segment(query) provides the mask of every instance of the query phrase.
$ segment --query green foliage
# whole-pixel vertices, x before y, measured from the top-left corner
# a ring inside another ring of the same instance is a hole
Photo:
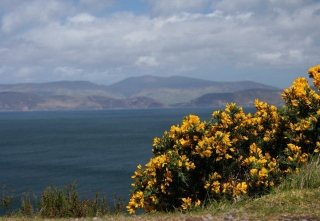
[[[302,166],[299,173],[290,175],[281,183],[277,189],[278,193],[280,191],[287,191],[303,189],[313,189],[320,188],[320,155],[318,154],[312,156],[308,163]]]
[[[286,105],[279,110],[278,108],[258,100],[255,101],[256,113],[245,114],[242,108],[233,103],[226,105],[226,109],[213,112],[210,122],[201,122],[198,116],[192,115],[186,116],[180,125],[172,126],[169,132],[165,132],[161,138],[155,138],[152,151],[154,156],[143,168],[140,164],[132,177],[134,179],[132,196],[126,209],[133,214],[137,209],[142,208],[147,212],[154,211],[171,211],[175,209],[189,210],[212,201],[218,201],[222,199],[236,199],[243,195],[255,196],[267,193],[276,185],[288,175],[298,172],[301,165],[308,161],[309,155],[320,151],[320,96],[308,84],[307,80],[303,78],[298,78],[289,89],[284,90],[283,97]],[[314,78],[314,84],[320,88],[320,66],[309,69],[309,75]]]
[[[0,207],[3,207],[6,211],[8,216],[9,214],[10,216],[11,212],[10,208],[14,199],[14,191],[12,191],[11,195],[7,195],[6,190],[6,185],[4,185],[2,189],[3,189],[2,194],[1,200],[0,203]]]
[[[14,195],[7,195],[3,191],[0,207],[6,208],[8,216],[15,215],[20,215],[25,217],[40,216],[44,218],[83,217],[100,217],[106,215],[123,213],[125,205],[124,199],[114,196],[114,200],[113,211],[106,202],[106,197],[100,196],[99,192],[96,192],[93,200],[88,197],[86,193],[83,200],[79,195],[76,189],[77,184],[75,182],[62,189],[58,189],[54,184],[47,187],[42,194],[40,200],[38,200],[37,196],[33,194],[33,201],[31,195],[31,189],[27,193],[23,193],[21,199],[21,207],[16,211],[10,211],[10,207],[14,199]]]
[[[21,213],[25,215],[26,216],[31,216],[34,212],[34,206],[33,204],[30,196],[31,190],[30,190],[26,193],[22,193],[21,202]],[[36,196],[33,197],[36,199]]]

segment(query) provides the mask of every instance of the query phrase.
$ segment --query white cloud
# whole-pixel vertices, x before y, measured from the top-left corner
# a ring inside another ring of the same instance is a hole
[[[68,18],[68,21],[72,23],[72,22],[77,23],[93,22],[95,19],[95,17],[89,14],[85,13],[81,13],[79,14],[78,14],[74,16]]]
[[[30,1],[26,2],[26,1],[21,2],[21,4],[17,4],[13,11],[3,16],[2,21],[2,31],[8,34],[17,30],[22,29],[22,30],[30,28],[34,25],[40,25],[40,24],[44,25],[58,18],[64,13],[68,6],[57,1],[53,0],[47,0],[45,1],[37,0],[35,1]]]
[[[143,65],[150,66],[158,66],[159,64],[154,57],[150,56],[143,56],[139,57],[137,61],[134,63],[139,66]]]
[[[72,67],[61,66],[54,68],[54,73],[58,75],[60,79],[73,79],[75,77],[79,77],[80,74],[80,77],[83,72],[83,69]]]
[[[280,52],[276,52],[274,53],[258,53],[257,56],[258,59],[271,64],[276,64],[280,62],[279,59],[280,59],[282,55]]]

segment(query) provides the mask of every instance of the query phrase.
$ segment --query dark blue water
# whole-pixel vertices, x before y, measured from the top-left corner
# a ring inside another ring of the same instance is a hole
[[[82,196],[85,190],[92,195],[97,191],[108,198],[111,203],[114,194],[127,199],[130,192],[131,177],[138,164],[146,165],[152,155],[152,148],[153,138],[162,136],[165,130],[169,130],[171,125],[180,124],[184,116],[191,114],[196,114],[203,120],[209,120],[214,109],[210,108],[197,109],[168,109],[134,110],[81,111],[55,112],[0,112],[0,185],[6,185],[8,191],[15,190],[15,197],[18,202],[22,193],[32,189],[32,193],[40,195],[48,185],[53,184],[60,188],[75,181],[78,185],[78,191]]]

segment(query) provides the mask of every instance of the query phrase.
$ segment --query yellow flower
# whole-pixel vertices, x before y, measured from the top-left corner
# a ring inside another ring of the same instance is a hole
[[[165,181],[172,182],[172,176],[173,178],[172,173],[172,172],[167,169],[169,168],[166,168],[165,179]]]
[[[215,180],[216,179],[220,179],[221,178],[221,174],[220,176],[217,172],[213,172],[215,173],[211,176],[211,179]]]
[[[134,214],[136,210],[136,206],[137,204],[133,201],[135,200],[130,199],[128,206],[126,206],[127,210],[130,214]]]
[[[214,117],[218,116],[221,112],[220,110],[216,110],[218,111],[214,111],[212,114],[212,117]]]
[[[312,67],[310,68],[308,72],[310,78],[314,78],[314,81],[313,82],[315,87],[319,88],[320,84],[320,65],[316,65],[318,66]]]
[[[246,194],[247,186],[246,182],[237,183],[234,181],[232,181],[232,185],[233,191],[232,189],[233,194],[231,194],[235,197],[241,194],[241,193]]]
[[[250,174],[252,177],[256,175],[258,171],[257,169],[251,169],[250,172]]]
[[[291,173],[291,169],[289,168],[283,171],[283,172],[287,174],[290,174]]]
[[[211,191],[217,193],[217,194],[220,193],[220,186],[221,186],[219,181],[214,181],[211,186],[212,186]]]
[[[255,162],[257,162],[257,161],[256,157],[252,156],[251,156],[247,158],[242,161],[242,165],[245,166],[250,165]]]
[[[130,177],[133,179],[135,179],[137,177],[141,177],[142,175],[143,174],[139,171],[135,171],[133,176]]]
[[[156,137],[155,139],[154,137],[153,144],[154,147],[157,146],[160,141],[160,138]]]
[[[236,107],[236,104],[234,103],[228,103],[230,104],[226,104],[226,106],[225,111],[230,113],[232,111],[230,110]]]
[[[303,153],[302,156],[301,155],[298,162],[301,163],[305,163],[306,162],[308,158],[308,154],[307,153]]]
[[[165,185],[161,184],[160,188],[161,188],[162,193],[166,193],[166,189]]]
[[[196,129],[197,132],[199,132],[199,131],[204,129],[205,127],[205,123],[203,122],[199,124],[197,124]]]
[[[189,197],[185,198],[182,198],[183,203],[182,203],[181,207],[183,208],[181,209],[187,210],[191,205],[191,198]]]
[[[195,204],[196,207],[200,206],[201,202],[202,201],[198,200],[197,201]]]
[[[136,209],[139,208],[143,208],[145,206],[144,195],[142,191],[138,191],[138,192],[132,194],[132,196],[127,207],[126,207],[128,212],[131,213],[129,214],[135,213]]]
[[[188,146],[189,144],[189,140],[184,140],[186,139],[182,138],[178,141],[180,142],[182,146]]]
[[[223,188],[222,192],[225,193],[230,189],[231,185],[230,183],[225,183],[223,184]]]
[[[247,192],[247,187],[248,187],[246,182],[241,182],[241,185],[240,182],[237,186],[238,190],[244,194],[248,193]]]
[[[250,146],[250,155],[258,154],[259,157],[262,153],[262,150],[260,148],[259,149],[255,143],[252,143]]]
[[[261,165],[266,165],[264,164],[268,161],[262,156],[260,156],[261,158],[257,160],[257,163]]]
[[[204,157],[210,157],[212,155],[212,151],[208,149],[204,151],[203,150],[202,154],[199,155],[203,158]]]
[[[259,174],[259,178],[269,177],[268,176],[268,170],[267,169],[263,167],[262,169],[261,167],[261,171],[260,169],[258,176]]]
[[[211,186],[210,183],[207,182],[204,187],[206,189],[207,189]]]
[[[192,124],[200,123],[200,118],[198,116],[194,115],[189,115],[188,121],[191,125]]]
[[[172,127],[171,125],[170,132],[170,138],[175,138],[175,134],[176,134],[181,132],[181,128],[180,128],[177,126],[173,125]]]
[[[293,106],[298,106],[299,102],[296,100],[295,99],[291,100],[292,107]]]
[[[187,170],[194,169],[196,168],[194,167],[196,167],[194,163],[192,162],[187,161],[186,163],[185,161],[185,166]]]
[[[300,149],[302,148],[291,143],[289,143],[288,145],[287,143],[287,147],[293,152],[295,153],[299,153],[302,151]]]
[[[273,158],[273,162],[272,160],[268,165],[268,167],[270,168],[270,172],[271,170],[272,172],[277,165],[275,158],[274,160]]]
[[[221,140],[224,145],[231,146],[231,143],[229,138],[230,134],[229,132],[225,134],[224,135]]]

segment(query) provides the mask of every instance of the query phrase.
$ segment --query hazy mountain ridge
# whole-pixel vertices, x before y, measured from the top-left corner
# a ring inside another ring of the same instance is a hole
[[[277,90],[278,88],[250,81],[230,82],[219,82],[179,76],[166,77],[144,76],[139,77],[131,77],[109,86],[108,89],[113,92],[118,94],[122,94],[127,97],[144,96],[150,97],[166,104],[171,104],[183,102],[187,102],[208,93],[216,93],[233,92],[243,90],[260,88],[261,89]]]
[[[139,97],[127,99],[115,99],[107,97],[99,96],[92,96],[84,98],[82,97],[73,97],[62,95],[42,96],[34,94],[29,93],[13,92],[0,92],[0,111],[21,111],[44,110],[92,110],[115,109],[132,109],[139,108],[137,109],[150,108],[166,108],[167,106],[151,98],[143,97]]]
[[[110,91],[106,86],[102,85],[98,85],[88,81],[56,81],[58,82],[38,83],[31,83],[9,84],[0,84],[0,92],[15,92],[32,93],[40,95],[64,95],[76,97],[86,97],[92,95],[102,96],[106,96],[114,98],[126,98],[122,94],[118,94]]]
[[[277,90],[255,89],[246,90],[228,93],[214,93],[206,94],[189,102],[175,105],[177,107],[207,107],[220,106],[224,106],[228,103],[234,102],[238,105],[245,106],[254,106],[255,99],[259,99],[261,101],[266,102],[273,105],[280,106],[284,105],[284,102],[281,96],[283,90]]]
[[[167,77],[144,76],[129,78],[109,86],[99,85],[86,81],[63,81],[43,83],[11,84],[0,84],[0,110],[62,110],[103,109],[149,108],[184,107],[198,107],[223,106],[227,103],[234,102],[243,106],[252,106],[255,98],[259,98],[263,101],[278,105],[282,102],[281,95],[282,91],[274,87],[249,81],[235,82],[217,82],[179,76]]]

